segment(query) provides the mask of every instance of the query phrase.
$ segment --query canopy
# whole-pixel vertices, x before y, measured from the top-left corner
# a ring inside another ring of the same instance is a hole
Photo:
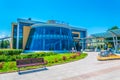
[[[11,37],[2,37],[4,38],[0,38],[0,40],[2,40],[10,38]]]
[[[115,29],[117,30],[111,30],[106,32],[93,34],[90,36],[97,38],[105,38],[116,37],[120,37],[120,29]]]

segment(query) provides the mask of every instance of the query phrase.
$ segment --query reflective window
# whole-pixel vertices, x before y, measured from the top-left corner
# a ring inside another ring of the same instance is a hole
[[[31,26],[33,24],[29,23],[19,22],[19,49],[22,49],[23,39],[23,26]]]
[[[72,46],[72,37],[71,30],[66,28],[50,26],[46,27],[47,26],[43,27],[45,26],[41,27],[42,26],[38,27],[38,26],[31,29],[29,37],[27,42],[26,49],[27,50],[70,50]]]
[[[13,44],[13,49],[16,49],[17,40],[16,42],[17,36],[17,25],[13,25],[13,42],[12,46]]]
[[[79,34],[73,34],[73,37],[79,37]]]
[[[13,38],[13,49],[16,49],[16,38]]]
[[[60,34],[60,28],[58,27],[45,27],[46,31],[45,30],[45,34]]]

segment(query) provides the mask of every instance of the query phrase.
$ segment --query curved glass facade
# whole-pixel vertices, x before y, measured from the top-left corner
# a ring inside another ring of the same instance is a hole
[[[26,45],[25,50],[42,50],[47,51],[54,50],[52,51],[67,50],[71,50],[72,44],[72,39],[73,41],[72,37],[72,33],[70,29],[68,28],[63,27],[49,26],[36,26],[32,28],[31,29],[28,40]]]

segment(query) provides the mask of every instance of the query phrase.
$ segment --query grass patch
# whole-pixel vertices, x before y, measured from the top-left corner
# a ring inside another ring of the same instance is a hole
[[[47,63],[46,66],[51,66],[55,65],[62,64],[74,61],[82,59],[86,57],[88,55],[85,53],[80,54],[74,53],[67,53],[63,54],[56,54],[45,56],[47,55],[41,57],[45,57],[44,58]],[[13,72],[17,71],[18,69],[16,65],[16,61],[9,61],[5,62],[0,62],[0,73]],[[21,68],[21,70],[25,70],[39,68],[43,66],[31,66],[29,67]]]

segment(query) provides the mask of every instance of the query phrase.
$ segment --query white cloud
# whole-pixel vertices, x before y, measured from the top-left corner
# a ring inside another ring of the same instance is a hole
[[[0,32],[0,38],[3,38],[8,36],[6,32]]]
[[[3,33],[1,36],[0,34],[0,38],[4,38],[5,36]]]

